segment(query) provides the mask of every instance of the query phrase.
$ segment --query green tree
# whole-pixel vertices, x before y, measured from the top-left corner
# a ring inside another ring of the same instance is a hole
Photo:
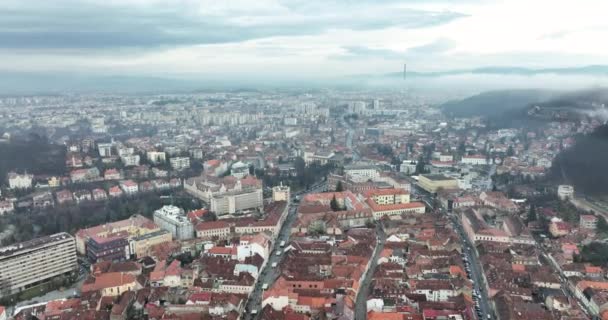
[[[513,156],[515,153],[512,145],[511,144],[508,148],[506,155],[509,157]]]
[[[342,181],[338,181],[336,185],[336,192],[342,192],[344,191],[344,187],[343,186]]]
[[[536,208],[535,204],[531,204],[530,207],[528,214],[528,222],[532,221],[536,221],[537,219]]]
[[[605,218],[601,217],[603,216],[598,216],[597,226],[597,230],[602,233],[608,233],[608,223]]]
[[[335,196],[335,194],[330,202],[330,206],[333,211],[339,211],[340,209],[340,207]]]

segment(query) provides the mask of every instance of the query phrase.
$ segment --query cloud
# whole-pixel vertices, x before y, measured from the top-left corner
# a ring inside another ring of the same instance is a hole
[[[412,47],[407,50],[407,55],[421,55],[438,54],[443,53],[454,47],[454,42],[448,39],[444,38],[439,39],[434,41],[420,46]]]
[[[324,2],[310,1],[308,5],[297,6],[287,6],[280,2],[264,1],[252,7],[250,2],[236,3],[232,1],[181,1],[165,3],[161,1],[93,1],[55,0],[50,3],[38,1],[10,2],[0,4],[0,48],[19,49],[82,49],[128,47],[148,48],[152,47],[228,43],[280,36],[292,36],[315,35],[331,30],[341,29],[362,31],[392,28],[414,29],[440,25],[465,16],[461,13],[449,11],[431,11],[403,8],[387,5],[358,4],[354,5],[335,3],[326,6],[320,11],[315,8]]]

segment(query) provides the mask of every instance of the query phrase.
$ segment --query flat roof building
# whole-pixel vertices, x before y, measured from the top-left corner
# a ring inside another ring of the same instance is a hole
[[[430,175],[420,175],[419,178],[418,184],[421,188],[430,193],[436,193],[438,189],[458,189],[458,180],[453,178],[448,177],[442,174],[432,174]]]
[[[154,212],[154,222],[162,229],[171,232],[172,238],[178,240],[194,239],[194,225],[188,218],[182,209],[171,205],[166,205]]]
[[[0,295],[10,294],[14,294],[49,281],[58,276],[67,275],[77,270],[76,249],[75,239],[70,235],[65,232],[31,240],[0,248]]]

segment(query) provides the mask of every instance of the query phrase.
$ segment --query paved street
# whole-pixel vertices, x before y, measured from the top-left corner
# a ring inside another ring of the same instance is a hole
[[[280,270],[279,266],[284,256],[282,252],[279,257],[275,253],[284,250],[279,246],[283,240],[288,244],[291,231],[291,227],[297,217],[297,211],[298,203],[295,203],[296,197],[300,197],[308,193],[324,192],[327,188],[326,183],[322,182],[314,185],[306,191],[295,193],[292,195],[291,202],[288,209],[288,214],[281,228],[278,236],[275,240],[267,262],[263,268],[245,307],[245,314],[244,319],[248,319],[252,320],[257,318],[261,309],[262,298],[263,294],[263,287],[266,283],[270,288],[280,274]],[[272,267],[273,263],[277,263],[276,267]]]
[[[476,304],[479,308],[481,316],[480,319],[495,319],[494,314],[490,305],[484,283],[483,271],[480,263],[473,243],[471,243],[465,234],[459,218],[453,215],[450,218],[454,227],[460,237],[463,248],[463,252],[468,262],[466,265],[468,265],[470,269],[469,276],[474,282],[473,288],[478,294],[478,298]]]
[[[376,232],[377,238],[376,249],[372,258],[370,267],[361,282],[360,287],[360,291],[357,297],[355,308],[355,320],[365,320],[367,315],[367,297],[370,291],[370,286],[377,263],[380,254],[384,247],[386,236],[384,231],[380,224],[377,225]]]

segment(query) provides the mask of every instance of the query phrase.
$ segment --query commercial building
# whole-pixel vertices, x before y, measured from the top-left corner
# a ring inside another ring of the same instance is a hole
[[[75,241],[72,236],[66,233],[59,233],[53,235],[39,238],[5,247],[0,248],[0,292],[10,294],[16,293],[46,282],[57,276],[67,275],[77,270],[76,249]]]
[[[182,209],[171,205],[166,205],[154,212],[154,222],[164,230],[169,231],[174,239],[182,240],[191,239],[194,237],[194,226],[190,220],[187,217]]]
[[[154,232],[131,238],[129,241],[130,254],[138,258],[148,255],[151,248],[156,245],[172,241],[172,235],[170,231],[164,230],[159,230]]]
[[[109,261],[124,261],[130,257],[128,238],[128,232],[120,232],[112,235],[103,237],[95,236],[89,238],[87,242],[87,247],[86,247],[88,259],[92,262]]]
[[[418,184],[421,188],[430,193],[436,193],[440,189],[458,189],[458,179],[450,178],[444,175],[440,174],[433,174],[431,175],[420,175],[419,178]]]
[[[128,235],[128,239],[139,236],[158,231],[160,230],[159,226],[149,219],[140,215],[135,215],[127,219],[79,230],[76,234],[76,242],[77,252],[82,255],[87,254],[87,249],[86,249],[89,238],[94,237],[109,237],[125,231]]]

